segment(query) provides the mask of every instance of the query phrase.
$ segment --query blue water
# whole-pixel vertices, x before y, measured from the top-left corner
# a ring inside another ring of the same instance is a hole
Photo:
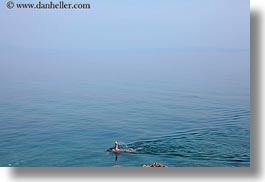
[[[171,167],[178,166],[250,166],[250,110],[249,55],[248,51],[220,52],[206,52],[200,53],[180,52],[163,54],[155,53],[147,53],[134,56],[120,55],[110,55],[111,61],[99,58],[77,61],[78,58],[71,60],[43,60],[34,62],[14,60],[1,62],[0,117],[0,166],[134,166],[138,167],[155,162],[159,162]],[[113,146],[115,141],[130,148],[137,149],[135,153],[119,153],[116,159],[115,154],[106,150]]]

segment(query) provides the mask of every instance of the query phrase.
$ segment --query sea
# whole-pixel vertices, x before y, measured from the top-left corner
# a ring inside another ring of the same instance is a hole
[[[50,54],[50,56],[22,55],[20,59],[11,59],[1,60],[0,80],[0,166],[17,167],[133,167],[141,167],[145,164],[149,165],[156,162],[172,167],[250,167],[250,71],[249,50],[182,50],[176,51],[123,52],[107,52],[103,54],[93,53],[88,53],[86,57]],[[133,152],[124,152],[114,153],[109,150],[117,140],[121,148],[133,149]]]

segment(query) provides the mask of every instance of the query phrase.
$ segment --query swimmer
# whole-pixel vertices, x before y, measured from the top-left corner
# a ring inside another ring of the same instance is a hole
[[[115,145],[112,149],[113,152],[118,152],[119,150],[118,143],[119,142],[115,141]]]
[[[112,152],[117,152],[115,153],[122,152],[134,152],[137,150],[131,149],[133,148],[123,149],[119,149],[119,146],[117,141],[115,141],[115,145],[112,149]]]

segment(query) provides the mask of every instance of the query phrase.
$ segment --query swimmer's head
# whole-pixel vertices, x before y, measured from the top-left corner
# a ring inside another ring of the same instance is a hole
[[[115,141],[115,145],[118,145],[118,143],[119,142]]]

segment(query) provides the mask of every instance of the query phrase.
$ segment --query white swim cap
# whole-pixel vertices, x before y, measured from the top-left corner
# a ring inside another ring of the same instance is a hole
[[[115,144],[118,144],[117,140],[116,142],[115,140]]]

